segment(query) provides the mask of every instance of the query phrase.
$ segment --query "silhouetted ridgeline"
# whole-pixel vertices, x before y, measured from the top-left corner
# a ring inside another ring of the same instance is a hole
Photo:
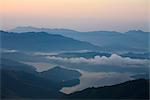
[[[107,86],[95,88],[88,88],[82,91],[76,92],[66,96],[66,97],[71,98],[89,98],[93,99],[92,98],[113,99],[148,99],[149,97],[149,80],[141,79],[137,79],[139,80],[128,81],[124,83],[119,84],[110,86]]]
[[[44,72],[40,73],[35,71],[36,70],[32,68],[34,67],[24,64],[20,63],[16,61],[5,59],[3,59],[2,57],[0,70],[1,74],[1,97],[4,98],[57,98],[63,95],[63,93],[59,92],[60,89],[65,86],[73,86],[79,84],[79,80],[80,74],[79,72],[73,70],[69,70],[62,68],[58,67],[51,69],[46,72]],[[48,79],[46,75],[50,75]]]
[[[50,34],[43,32],[29,32],[20,34],[16,33],[0,31],[2,45],[1,48],[4,49],[18,50],[22,51],[35,52],[45,52],[56,51],[66,51],[83,50],[100,50],[100,47],[90,44],[90,43],[77,40],[59,35],[54,34]]]
[[[110,31],[96,31],[84,32],[80,32],[68,29],[54,29],[44,28],[26,27],[18,27],[11,30],[9,31],[14,32],[20,32],[18,33],[25,32],[46,32],[52,34],[58,34],[75,39],[83,41],[87,41],[88,42],[99,46],[103,48],[100,49],[106,51],[136,51],[147,52],[148,50],[149,45],[148,42],[150,32],[145,32],[141,30],[129,30],[128,32],[120,33],[122,32]]]

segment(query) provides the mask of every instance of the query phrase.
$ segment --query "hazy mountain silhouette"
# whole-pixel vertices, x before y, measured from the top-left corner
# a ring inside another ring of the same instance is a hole
[[[56,28],[52,29],[48,28],[39,28],[28,26],[24,26],[26,27],[17,27],[13,29],[9,30],[9,32],[15,32],[19,33],[26,32],[45,32],[53,34],[62,34],[62,35],[66,33],[75,33],[79,31],[77,31],[68,29],[60,28]]]
[[[0,67],[0,69],[13,70],[19,71],[23,71],[33,73],[35,72],[35,68],[32,66],[18,62],[18,61],[11,60],[9,59],[1,58]]]
[[[149,73],[144,73],[140,74],[132,75],[131,77],[135,79],[150,79],[150,77]]]
[[[139,53],[127,52],[129,53],[121,54],[122,57],[129,57],[133,59],[150,59],[149,53],[148,52],[146,53]]]
[[[140,30],[131,30],[127,32],[123,33],[114,31],[96,31],[84,32],[80,32],[72,30],[66,29],[55,29],[43,28],[25,27],[18,27],[9,31],[16,32],[41,32],[41,31],[53,34],[60,34],[64,36],[65,36],[79,40],[86,41],[99,46],[103,47],[103,50],[108,51],[146,51],[147,53],[149,45],[148,44],[149,32],[145,32]]]
[[[24,51],[62,51],[79,50],[87,50],[85,49],[94,50],[98,50],[101,48],[97,46],[95,46],[89,43],[76,40],[59,35],[50,34],[43,32],[31,32],[19,34],[15,33],[11,33],[2,31],[0,31],[1,34],[2,48],[7,49],[12,49]]]
[[[29,52],[29,54],[25,52],[17,51],[19,52],[3,52],[1,53],[1,57],[7,59],[19,61],[32,62],[43,62],[41,61],[45,62],[48,62],[49,60],[42,56],[31,54]]]

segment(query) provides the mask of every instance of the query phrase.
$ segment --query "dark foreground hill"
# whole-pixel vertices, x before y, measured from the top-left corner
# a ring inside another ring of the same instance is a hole
[[[47,80],[33,74],[25,72],[19,71],[6,70],[2,70],[1,73],[1,97],[4,98],[50,98],[59,97],[62,93],[59,92],[59,89],[61,89],[60,85],[51,81]]]
[[[94,88],[88,88],[82,91],[76,92],[66,96],[66,97],[71,98],[93,98],[110,99],[148,99],[149,97],[149,80],[142,79],[138,79],[138,80],[127,81],[127,82],[115,85],[102,87]]]
[[[60,84],[61,86],[65,87],[69,87],[79,84],[80,82],[79,78],[81,75],[78,71],[66,69],[62,68],[58,66],[56,67],[55,67],[49,70],[41,72],[40,75],[42,77],[48,80],[53,81]]]
[[[53,80],[58,82],[70,80],[74,79],[78,79],[81,75],[78,71],[70,70],[59,67],[53,67],[55,68],[45,71],[41,72],[41,76],[42,76],[50,80]],[[60,74],[62,75],[59,75]]]
[[[14,60],[3,58],[1,58],[0,61],[0,69],[4,69],[11,70],[21,71],[33,73],[37,73],[35,71],[36,69],[32,66],[25,64],[19,62]]]
[[[60,89],[65,86],[73,86],[77,84],[79,84],[79,80],[80,74],[79,72],[62,68],[58,67],[48,70],[48,72],[44,73],[44,75],[38,72],[37,73],[33,67],[34,66],[31,66],[14,61],[13,60],[5,59],[2,58],[1,60],[0,69],[1,75],[0,73],[1,83],[1,90],[0,94],[1,98],[41,98],[57,98],[63,95],[63,93],[59,92]],[[49,75],[49,79],[47,79],[48,76],[46,77],[45,75]],[[64,79],[65,81],[65,82],[63,81]]]

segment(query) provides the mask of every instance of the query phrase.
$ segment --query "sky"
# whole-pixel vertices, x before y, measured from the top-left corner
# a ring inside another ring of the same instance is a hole
[[[150,28],[148,24],[150,23],[150,4],[149,0],[0,0],[0,29],[7,30],[11,29],[18,26],[28,26],[50,28],[64,28],[73,29],[79,31],[109,30],[114,31],[120,31],[122,32],[134,29],[138,29],[146,31]]]

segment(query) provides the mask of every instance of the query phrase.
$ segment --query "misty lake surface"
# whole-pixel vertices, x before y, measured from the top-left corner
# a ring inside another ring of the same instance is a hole
[[[80,91],[87,88],[92,87],[96,87],[105,86],[112,85],[124,82],[128,80],[132,80],[132,77],[131,79],[130,74],[126,73],[121,73],[111,72],[105,73],[107,72],[90,72],[79,70],[78,71],[83,75],[80,78],[80,84],[77,85],[72,87],[65,87],[60,90],[62,92],[68,94],[78,91]]]
[[[91,72],[79,69],[74,69],[62,66],[61,67],[68,69],[70,69],[78,71],[81,73],[81,77],[79,78],[80,82],[78,85],[70,87],[64,87],[59,91],[67,94],[68,94],[78,91],[80,91],[87,88],[93,87],[97,87],[106,86],[118,84],[129,80],[131,80],[134,78],[131,78],[132,74],[131,73],[123,72],[125,73],[117,72]],[[40,72],[48,70],[55,67],[56,65],[57,67],[57,65],[49,63],[43,62],[24,62],[24,63],[34,66],[38,72]]]

